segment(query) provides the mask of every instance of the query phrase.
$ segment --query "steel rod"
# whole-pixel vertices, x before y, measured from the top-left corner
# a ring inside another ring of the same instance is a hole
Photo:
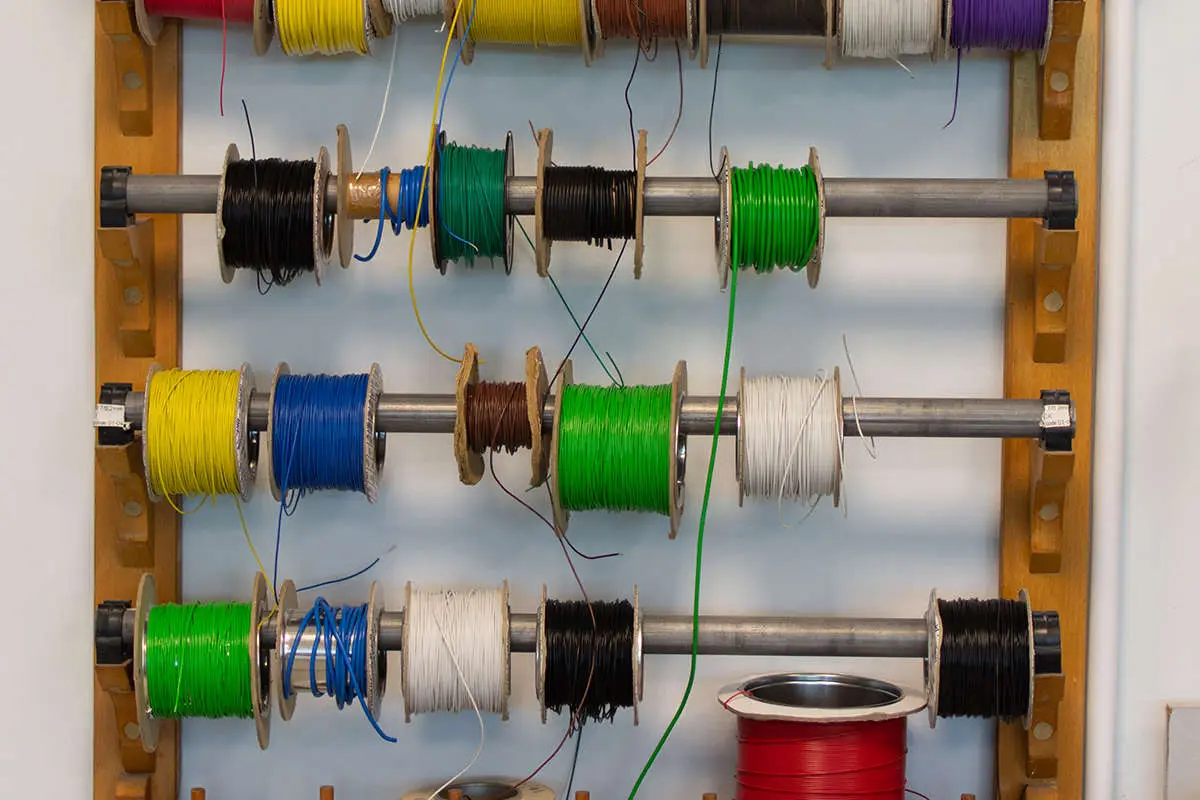
[[[1045,179],[892,179],[828,178],[824,180],[827,217],[867,217],[1040,218],[1046,215],[1051,191]],[[219,177],[214,175],[141,175],[132,173],[128,178],[126,200],[129,213],[215,214]],[[703,177],[653,178],[646,178],[644,206],[647,216],[687,216],[716,217],[719,213],[719,191],[716,181]],[[526,215],[533,214],[536,185],[535,177],[511,177],[507,184],[506,208],[511,214]],[[329,180],[327,202],[336,207],[336,179]],[[368,172],[363,179],[379,181]]]
[[[1010,399],[858,398],[843,398],[844,433],[848,436],[882,437],[973,438],[1038,438],[1042,435],[1044,403],[1040,400]],[[377,430],[390,433],[453,433],[456,416],[456,403],[453,395],[383,394],[375,417]],[[717,398],[698,396],[683,399],[680,429],[684,435],[711,435],[716,420]],[[251,396],[249,425],[252,430],[265,431],[270,403],[270,393],[256,390]],[[144,406],[144,393],[129,393],[125,401],[125,420],[133,428],[140,428]],[[723,435],[737,434],[738,402],[737,397],[727,397],[722,411],[720,428]],[[555,398],[550,396],[543,407],[543,426],[548,432],[552,428]]]

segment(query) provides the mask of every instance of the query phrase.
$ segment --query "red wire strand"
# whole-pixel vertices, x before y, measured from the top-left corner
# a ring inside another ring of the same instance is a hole
[[[906,718],[869,722],[815,723],[780,721],[761,721],[740,717],[739,722],[739,744],[737,782],[737,800],[905,800]]]
[[[148,13],[152,15],[183,19],[217,21],[223,19],[223,8],[225,17],[230,23],[241,24],[252,24],[254,17],[255,0],[145,0],[145,6]]]

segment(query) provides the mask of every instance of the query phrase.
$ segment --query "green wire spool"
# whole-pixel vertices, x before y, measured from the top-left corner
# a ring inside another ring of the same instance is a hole
[[[672,383],[656,386],[602,387],[572,385],[573,368],[570,361],[565,364],[557,387],[551,450],[552,497],[556,530],[565,534],[571,511],[596,510],[653,512],[670,517],[670,538],[676,537],[683,508],[683,493],[686,464],[686,438],[679,433],[680,410],[686,391],[686,363],[678,362]]]
[[[727,288],[731,269],[751,269],[763,275],[784,267],[794,272],[807,271],[810,286],[815,288],[819,281],[821,260],[823,252],[825,208],[824,188],[816,148],[810,148],[809,164],[798,169],[751,164],[748,169],[731,167],[727,148],[723,148],[720,175],[720,215],[717,220],[718,268],[722,289]]]
[[[144,750],[152,753],[157,745],[161,720],[192,718],[233,718],[254,719],[260,747],[265,750],[269,741],[270,703],[269,663],[259,644],[259,630],[268,611],[265,577],[259,572],[255,577],[252,603],[176,604],[157,605],[156,588],[152,574],[144,575],[139,586],[135,612],[133,674],[140,736]]]
[[[515,163],[512,132],[508,131],[504,150],[460,146],[447,140],[444,130],[439,135],[433,158],[428,185],[433,262],[444,275],[449,262],[464,261],[473,267],[476,258],[503,259],[506,274],[511,274],[514,218],[507,212],[506,181],[514,175]]]

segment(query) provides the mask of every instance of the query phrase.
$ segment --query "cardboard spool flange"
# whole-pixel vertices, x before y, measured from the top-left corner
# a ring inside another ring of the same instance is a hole
[[[556,399],[553,418],[550,464],[550,490],[555,529],[561,535],[566,533],[570,519],[570,512],[562,506],[558,472],[558,457],[562,400],[564,388],[573,383],[573,363],[569,359],[564,362],[555,391]]]
[[[332,251],[335,212],[327,209],[326,185],[330,175],[330,162],[328,150],[322,145],[318,151],[316,159],[312,200],[312,221],[314,268],[314,276],[317,284],[321,286],[324,268]]]
[[[552,162],[553,138],[553,129],[545,128],[538,132],[538,159],[536,181],[535,212],[535,235],[534,239],[537,270],[540,277],[547,277],[549,272],[552,242],[546,238],[544,228],[544,213],[543,204],[545,188],[545,172]]]
[[[671,451],[669,477],[671,497],[670,510],[670,539],[676,538],[684,507],[685,495],[684,491],[687,449],[686,438],[680,431],[680,420],[683,400],[687,393],[687,363],[681,360],[676,365],[672,381],[671,406]]]
[[[458,10],[460,5],[466,6],[466,3],[460,3],[455,0],[446,0],[443,7],[444,24],[448,27],[453,27],[453,37],[461,41],[461,48],[460,59],[463,64],[468,66],[473,63],[475,52],[475,41],[467,35],[467,27],[470,16],[461,14]]]
[[[717,266],[720,290],[724,291],[728,288],[732,263],[731,214],[732,187],[731,182],[731,162],[728,148],[722,146],[718,179],[720,196],[719,203],[719,214],[715,221],[714,235],[717,252]]]
[[[216,246],[217,260],[222,281],[227,284],[232,283],[236,270],[225,262],[223,250],[223,242],[226,231],[223,218],[223,208],[227,171],[230,163],[240,160],[240,155],[236,144],[230,143],[227,148],[224,156],[218,185],[215,218]]]
[[[393,21],[391,16],[386,10],[380,0],[368,0],[367,4],[369,12],[369,18],[372,29],[378,38],[386,38],[392,34],[393,30]]]
[[[274,38],[274,21],[272,9],[272,0],[254,0],[253,36],[254,48],[257,55],[262,56],[267,53]]]
[[[644,128],[638,131],[637,156],[637,169],[635,211],[635,239],[634,262],[634,276],[636,280],[641,278],[643,266],[644,242],[643,236],[644,224],[644,204],[647,152],[647,132]]]
[[[336,129],[337,135],[337,184],[336,237],[339,261],[342,268],[348,268],[353,261],[354,247],[354,226],[350,216],[349,186],[353,169],[353,163],[350,138],[348,128],[345,124],[339,124]]]
[[[815,246],[806,265],[805,270],[810,288],[816,288],[819,282],[825,235],[826,206],[824,186],[816,147],[810,147],[808,164],[814,176],[817,188],[819,217],[818,218],[818,238]]]
[[[264,574],[256,571],[253,582],[251,604],[251,619],[247,634],[249,655],[247,667],[250,671],[253,714],[258,742],[261,749],[266,750],[269,744],[271,716],[271,695],[269,661],[260,648],[259,630],[270,611],[268,606],[267,583]]]
[[[377,582],[373,581],[370,588],[367,613],[368,617],[366,643],[366,676],[365,699],[373,717],[379,718],[381,711],[381,705],[386,686],[387,666],[387,653],[379,649],[379,639],[382,615],[386,611],[382,590]]]
[[[134,19],[138,32],[145,43],[150,46],[156,46],[164,24],[161,16],[149,14],[146,9],[144,0],[133,0]]]
[[[531,486],[540,486],[546,481],[549,467],[549,457],[551,449],[552,434],[546,431],[542,422],[544,402],[549,392],[548,377],[540,348],[535,346],[527,350],[525,371],[527,412],[531,431]]]
[[[272,401],[268,406],[267,425],[264,444],[269,485],[273,499],[277,502],[282,501],[282,490],[278,484],[274,468],[275,458],[275,438],[274,434],[275,422],[274,416],[276,391],[280,377],[291,374],[289,364],[285,362],[279,362],[274,370],[270,387],[270,393]]]
[[[710,44],[709,39],[707,12],[707,6],[708,0],[698,0],[699,4],[698,12],[699,20],[698,26],[699,50],[700,64],[702,69],[706,69],[708,61]]]
[[[464,353],[456,378],[456,413],[453,437],[453,447],[460,480],[465,485],[475,485],[480,481],[484,473],[484,462],[482,454],[473,452],[469,449],[465,408],[467,388],[479,383],[478,360],[478,351],[472,343],[466,343]]]

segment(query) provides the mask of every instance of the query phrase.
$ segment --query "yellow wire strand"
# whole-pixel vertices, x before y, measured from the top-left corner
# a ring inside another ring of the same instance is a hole
[[[183,513],[172,498],[176,495],[200,495],[206,497],[239,493],[237,454],[235,448],[238,394],[241,375],[239,371],[188,371],[173,369],[155,373],[147,391],[146,464],[151,485],[155,492],[166,497],[175,509]]]
[[[471,25],[470,38],[475,41],[515,44],[552,45],[580,45],[581,39],[580,0],[477,0]]]
[[[364,0],[275,0],[275,20],[282,48],[286,54],[305,56],[314,54],[333,55],[352,52],[364,56],[369,50],[367,31],[367,13]]]
[[[467,0],[458,0],[454,16],[448,28],[435,91],[429,141],[419,193],[417,207],[421,208],[425,202],[427,187],[437,138],[437,115],[447,63],[455,29],[461,16],[461,12]],[[408,285],[414,314],[420,330],[428,344],[442,357],[454,363],[461,363],[462,359],[456,358],[442,350],[432,339],[425,326],[419,311],[414,282],[414,257],[416,236],[409,238],[408,263]],[[437,235],[436,231],[430,235]]]

